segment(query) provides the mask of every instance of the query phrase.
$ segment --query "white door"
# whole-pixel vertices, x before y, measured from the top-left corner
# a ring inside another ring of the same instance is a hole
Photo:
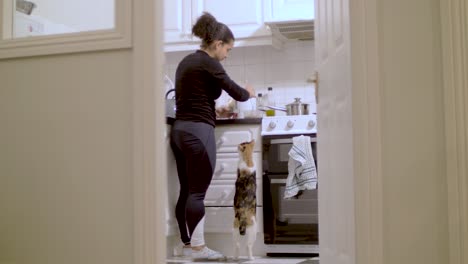
[[[351,104],[352,100],[351,91],[349,13],[349,0],[316,0],[316,45],[316,58],[319,82],[318,87],[318,158],[319,228],[320,264],[355,264],[354,213],[353,158],[353,145]]]

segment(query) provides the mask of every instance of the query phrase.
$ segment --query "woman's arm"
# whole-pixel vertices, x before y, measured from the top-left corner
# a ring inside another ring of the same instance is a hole
[[[211,72],[214,77],[216,81],[216,85],[221,88],[228,93],[231,97],[237,101],[246,101],[250,98],[255,97],[255,92],[253,88],[250,84],[247,84],[245,88],[241,87],[230,78],[222,66],[219,62],[213,62],[210,68]]]

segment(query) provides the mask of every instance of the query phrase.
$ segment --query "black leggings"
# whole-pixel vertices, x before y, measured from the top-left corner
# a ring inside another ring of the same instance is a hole
[[[212,178],[216,160],[216,148],[214,136],[214,127],[205,123],[176,120],[171,131],[171,147],[175,156],[180,186],[180,192],[178,201],[176,207],[176,216],[181,236],[182,242],[186,244],[190,243],[190,238],[195,228],[199,222],[205,215],[204,199],[208,188]]]

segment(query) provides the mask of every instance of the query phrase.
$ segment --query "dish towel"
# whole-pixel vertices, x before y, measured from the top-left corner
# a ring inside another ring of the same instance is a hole
[[[286,182],[284,197],[285,199],[294,197],[299,194],[301,190],[307,190],[316,189],[317,183],[317,172],[312,152],[310,136],[299,136],[293,137],[293,146],[289,152],[288,171],[288,176]]]

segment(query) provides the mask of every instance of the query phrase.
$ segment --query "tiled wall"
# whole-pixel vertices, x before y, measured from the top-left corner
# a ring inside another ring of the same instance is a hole
[[[284,49],[278,50],[269,46],[239,47],[232,50],[228,58],[221,63],[232,79],[242,86],[243,83],[247,82],[253,85],[257,93],[265,93],[268,87],[273,87],[277,100],[277,104],[283,106],[294,101],[294,97],[300,97],[302,102],[311,104],[311,110],[315,113],[315,106],[314,87],[312,83],[308,83],[307,80],[313,73],[315,68],[314,59],[314,45],[312,41],[301,41],[297,42],[287,43]],[[166,73],[173,81],[177,65],[181,59],[192,51],[185,52],[174,52],[166,54]],[[224,94],[218,101],[220,104],[226,102],[229,97]]]

